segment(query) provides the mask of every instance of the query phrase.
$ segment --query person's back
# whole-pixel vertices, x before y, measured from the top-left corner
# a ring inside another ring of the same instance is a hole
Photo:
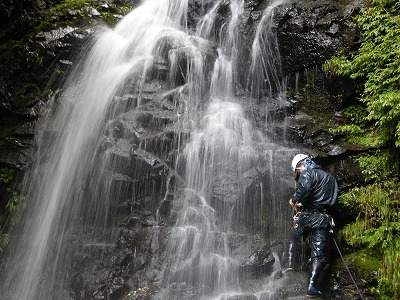
[[[330,174],[321,169],[320,166],[312,162],[305,169],[299,176],[299,186],[292,198],[293,203],[300,202],[305,210],[317,210],[321,212],[326,212],[336,204],[339,191],[339,188],[336,179]]]

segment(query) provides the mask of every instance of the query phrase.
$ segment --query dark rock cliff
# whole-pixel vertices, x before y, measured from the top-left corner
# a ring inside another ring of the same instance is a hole
[[[282,59],[282,66],[283,72],[288,78],[288,96],[293,98],[294,106],[294,114],[288,119],[290,135],[294,141],[306,147],[321,151],[316,154],[320,159],[323,165],[335,174],[343,189],[351,186],[362,180],[360,173],[355,163],[350,160],[349,156],[365,149],[356,145],[349,145],[342,136],[338,134],[331,133],[328,129],[343,123],[344,119],[339,111],[354,102],[355,94],[354,87],[350,81],[333,79],[326,76],[323,71],[323,62],[336,53],[355,51],[359,45],[360,39],[355,26],[351,19],[364,5],[358,1],[300,1],[278,11],[277,15],[277,31]]]
[[[341,154],[355,147],[339,148],[333,144],[339,137],[328,134],[329,119],[340,123],[341,117],[338,111],[348,104],[354,95],[352,88],[347,83],[327,78],[322,70],[322,63],[338,51],[351,51],[358,46],[358,37],[356,29],[350,20],[352,15],[360,9],[361,5],[356,1],[337,1],[296,1],[278,8],[275,17],[283,73],[288,79],[287,93],[295,102],[296,113],[292,116],[294,120],[301,119],[293,125],[293,135],[297,142],[333,154]],[[71,26],[67,25],[48,31],[30,32],[36,30],[27,24],[21,29],[22,24],[2,21],[2,50],[0,92],[0,109],[1,143],[0,163],[5,166],[24,170],[32,159],[33,127],[39,117],[44,113],[55,88],[62,82],[64,73],[75,63],[70,59],[90,42],[90,36],[95,33],[98,25],[105,23],[95,15],[91,15],[89,21]],[[245,19],[243,25],[243,34],[254,32],[254,24],[259,18],[265,5],[264,1],[246,1]],[[190,0],[189,19],[189,26],[204,14],[205,6]],[[223,23],[228,11],[220,7],[221,24]],[[321,124],[321,120],[325,128],[315,128],[314,124]],[[49,1],[46,6],[55,4]]]

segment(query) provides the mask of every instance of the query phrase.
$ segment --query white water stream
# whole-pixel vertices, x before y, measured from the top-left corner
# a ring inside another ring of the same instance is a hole
[[[282,74],[278,41],[276,34],[273,30],[276,26],[274,23],[274,8],[288,1],[286,0],[277,0],[271,1],[270,5],[264,10],[262,17],[257,27],[255,37],[252,46],[251,55],[252,59],[248,79],[248,88],[254,97],[259,97],[266,93],[271,98],[274,91],[284,91],[284,87],[282,85]]]
[[[282,90],[276,40],[268,44],[265,40],[266,31],[271,30],[273,9],[286,1],[281,0],[273,1],[265,11],[255,34],[249,70],[239,70],[240,24],[244,9],[244,0],[230,0],[230,19],[220,28],[213,71],[209,74],[205,73],[205,59],[215,36],[217,11],[225,1],[218,1],[199,22],[196,33],[190,35],[187,25],[188,0],[163,1],[147,0],[121,20],[114,30],[106,29],[97,35],[88,51],[66,82],[55,113],[51,114],[43,126],[44,132],[57,132],[49,145],[40,144],[32,173],[27,179],[25,192],[30,201],[21,218],[25,222],[14,245],[15,252],[6,263],[6,276],[1,288],[7,300],[69,299],[63,293],[65,281],[69,277],[68,270],[57,269],[68,264],[66,253],[68,240],[75,224],[83,223],[106,227],[108,210],[115,195],[93,179],[93,168],[100,168],[94,158],[103,141],[102,135],[106,129],[113,102],[129,82],[137,93],[137,106],[141,105],[143,88],[158,59],[165,58],[169,66],[169,84],[174,90],[181,73],[186,81],[179,89],[185,90],[187,99],[183,117],[190,121],[191,136],[177,162],[185,164],[184,179],[187,188],[181,200],[182,206],[178,213],[176,223],[171,232],[163,279],[165,283],[184,282],[192,286],[206,286],[206,290],[199,293],[201,297],[208,298],[232,291],[238,286],[238,261],[231,256],[228,237],[233,230],[234,208],[243,197],[215,197],[218,182],[223,174],[231,178],[219,187],[232,186],[239,195],[243,194],[239,175],[252,168],[252,164],[266,153],[274,160],[276,148],[270,148],[261,153],[254,150],[261,143],[267,143],[267,139],[255,131],[235,95],[239,72],[248,72],[248,88],[257,98],[264,89],[271,95]],[[99,202],[86,199],[88,182],[94,182],[90,189],[106,191],[98,194]],[[187,70],[180,69],[182,57],[187,61]],[[167,299],[182,299],[170,293]],[[165,53],[167,43],[175,45]],[[263,48],[267,44],[271,49]]]

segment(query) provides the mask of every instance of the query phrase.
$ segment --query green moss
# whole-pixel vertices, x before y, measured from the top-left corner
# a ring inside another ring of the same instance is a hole
[[[296,93],[296,91],[293,87],[292,89],[290,89],[286,91],[285,90],[285,94],[289,97],[295,97]]]
[[[65,0],[49,9],[44,11],[40,16],[41,21],[37,27],[36,26],[36,31],[42,31],[51,30],[61,26],[72,25],[88,18],[89,16],[89,12],[88,8],[94,3],[90,0]]]
[[[130,12],[131,11],[131,7],[125,6],[121,6],[117,8],[119,9],[118,10],[120,14],[124,15]]]
[[[346,263],[357,266],[358,271],[359,271],[363,278],[368,278],[371,274],[379,271],[382,267],[382,258],[381,254],[376,252],[375,250],[369,249],[363,249],[358,251],[348,254],[344,256]],[[342,263],[341,259],[340,261],[341,265]],[[339,261],[336,262],[339,263]]]
[[[322,128],[326,128],[327,129],[336,126],[335,122],[334,113],[330,103],[325,98],[321,93],[317,84],[316,83],[318,80],[320,70],[316,68],[308,71],[304,76],[305,76],[303,85],[300,90],[301,98],[300,107],[300,111],[302,111],[306,114],[312,117],[312,124],[308,124],[311,130]],[[313,128],[313,124],[315,125],[315,128]]]
[[[116,16],[115,16],[111,13],[107,11],[100,11],[100,13],[101,17],[105,20],[107,24],[115,24],[117,21],[118,20]]]
[[[120,6],[110,3],[107,8],[102,6],[91,0],[66,0],[43,12],[40,24],[36,27],[36,31],[44,31],[54,29],[58,27],[68,25],[72,26],[77,25],[83,22],[87,22],[90,18],[91,8],[95,9],[100,13],[100,17],[110,26],[113,26],[118,20],[117,15],[124,15],[132,9],[127,6]]]
[[[8,244],[10,239],[9,235],[7,234],[0,234],[0,253],[3,252],[3,251]]]
[[[378,294],[377,288],[378,286],[377,278],[380,270],[382,269],[382,255],[379,253],[371,249],[363,249],[359,250],[349,249],[341,249],[343,252],[350,251],[352,252],[347,254],[343,253],[345,262],[351,271],[356,281],[361,280],[370,291],[375,294]],[[343,277],[343,279],[351,284],[347,271],[341,258],[337,257],[333,263],[331,270],[333,275],[337,277]]]
[[[130,12],[131,8],[127,6],[118,6],[114,4],[109,4],[109,8],[106,8],[102,6],[96,5],[94,7],[100,14],[102,19],[110,26],[112,26],[116,24],[118,20],[119,20],[118,15],[124,15]]]

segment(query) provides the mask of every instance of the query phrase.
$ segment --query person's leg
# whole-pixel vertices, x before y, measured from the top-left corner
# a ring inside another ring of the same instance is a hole
[[[286,248],[283,254],[282,260],[283,264],[282,272],[285,273],[285,272],[297,270],[298,266],[298,260],[301,240],[301,236],[297,230],[298,229],[292,228],[290,237],[288,239],[286,243],[285,248]]]
[[[282,272],[285,273],[290,271],[294,271],[296,263],[295,260],[295,256],[298,248],[296,243],[294,241],[290,240],[288,240],[288,242],[286,244],[286,248],[283,254],[283,259],[282,257],[283,265]]]
[[[307,296],[312,297],[323,297],[324,295],[317,287],[318,281],[328,259],[329,251],[329,229],[319,229],[314,231],[311,235],[311,271],[311,275],[307,293]]]
[[[318,280],[322,271],[324,264],[318,260],[313,260],[311,264],[311,268],[312,267],[310,280],[307,292],[307,296],[310,297],[324,297],[324,294],[320,291],[318,290],[317,286]]]

